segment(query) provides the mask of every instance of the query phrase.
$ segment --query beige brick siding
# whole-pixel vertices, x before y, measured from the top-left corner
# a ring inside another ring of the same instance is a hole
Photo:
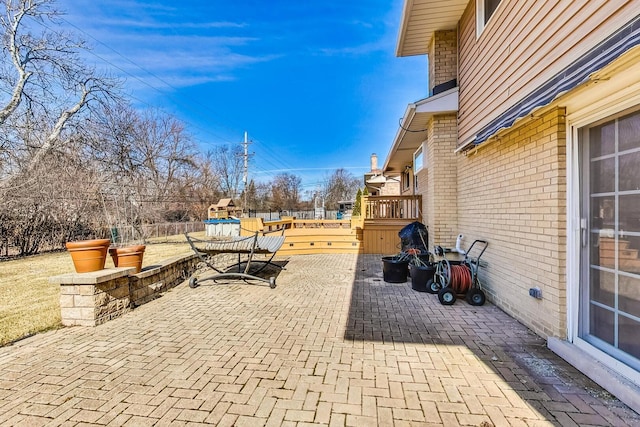
[[[457,185],[458,156],[454,154],[457,143],[457,119],[455,114],[434,116],[429,123],[426,156],[425,161],[427,165],[426,184],[419,186],[419,193],[423,195],[423,220],[429,229],[430,248],[435,244],[446,246],[450,246],[455,243],[455,237],[458,233],[457,214],[458,216]]]
[[[431,42],[429,53],[429,90],[432,91],[433,87],[443,83],[457,78],[458,67],[457,30],[449,30],[447,31],[439,31],[435,32]]]
[[[418,174],[418,193],[423,195],[423,222],[429,227],[429,248],[436,244],[452,248],[459,232],[465,235],[463,247],[468,247],[476,238],[489,241],[489,246],[482,259],[487,264],[479,272],[489,300],[542,336],[566,337],[566,279],[565,275],[566,245],[566,204],[565,113],[563,109],[554,109],[541,117],[533,118],[476,150],[455,154],[457,140],[456,115],[434,116],[429,123],[427,146],[426,168]],[[528,292],[531,287],[540,287],[544,299],[539,300],[529,296]]]
[[[566,199],[565,118],[563,109],[555,109],[516,128],[474,153],[472,149],[467,155],[458,155],[458,231],[464,234],[466,247],[476,238],[488,239],[489,247],[482,259],[488,264],[481,272],[481,278],[491,301],[543,337],[552,336],[564,338],[566,334],[566,280],[565,276],[566,244]],[[528,289],[537,286],[542,290],[543,300],[538,300],[529,296]]]
[[[395,177],[388,177],[387,182],[381,187],[379,191],[379,195],[387,196],[390,195],[400,195],[401,192],[400,187],[400,175]]]

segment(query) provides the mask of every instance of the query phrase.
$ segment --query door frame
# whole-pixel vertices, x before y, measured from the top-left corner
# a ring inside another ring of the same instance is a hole
[[[640,85],[631,86],[622,91],[616,92],[607,91],[603,86],[594,85],[589,91],[602,96],[598,101],[587,105],[580,103],[574,103],[580,107],[571,110],[567,107],[566,130],[567,191],[566,197],[567,211],[566,231],[567,235],[566,291],[567,295],[567,341],[572,343],[609,368],[630,379],[636,384],[640,384],[640,372],[617,360],[578,337],[579,323],[580,292],[581,222],[581,216],[580,159],[578,146],[579,140],[578,130],[583,127],[595,122],[615,115],[625,110],[640,106]]]

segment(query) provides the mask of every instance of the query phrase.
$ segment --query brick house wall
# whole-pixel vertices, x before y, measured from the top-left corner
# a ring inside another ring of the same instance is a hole
[[[457,217],[458,213],[457,188],[457,157],[454,152],[457,144],[457,120],[455,114],[433,116],[428,125],[427,154],[427,161],[426,185],[419,185],[420,193],[423,197],[423,219],[429,230],[430,247],[436,244],[443,246],[452,246],[458,233]]]
[[[430,229],[430,245],[453,246],[458,232],[465,236],[463,247],[467,248],[476,238],[489,241],[479,273],[487,299],[545,339],[552,350],[629,405],[637,408],[639,376],[637,348],[633,346],[633,314],[620,309],[618,298],[630,298],[618,285],[619,276],[628,279],[618,256],[614,271],[598,272],[590,256],[606,249],[582,247],[600,231],[596,218],[590,218],[599,205],[588,200],[594,185],[589,181],[602,174],[610,189],[621,174],[619,162],[602,170],[583,155],[595,143],[586,132],[602,122],[637,113],[640,104],[638,24],[637,2],[541,2],[526,0],[519,2],[501,2],[487,26],[478,20],[486,3],[468,1],[464,12],[442,2],[405,2],[396,54],[400,56],[429,55],[429,94],[434,95],[434,87],[456,78],[458,87],[446,96],[456,96],[457,112],[449,124],[438,112],[454,109],[437,97],[410,104],[402,121],[411,129],[426,129],[429,169],[418,174],[418,193],[422,195],[424,221]],[[398,132],[390,156],[398,155],[385,163],[395,168],[418,139]],[[599,292],[605,292],[614,302],[598,309]],[[619,192],[616,185],[613,197],[618,210],[621,198],[637,195]],[[451,146],[447,129],[455,127],[455,145]],[[532,297],[528,292],[533,288],[541,289],[539,298]],[[431,32],[438,28],[454,28],[458,30]],[[618,129],[612,139],[618,143]]]
[[[458,230],[465,235],[465,248],[475,239],[487,239],[490,247],[482,258],[488,265],[481,270],[481,281],[486,285],[485,290],[489,299],[506,312],[542,336],[566,337],[566,199],[566,137],[564,109],[558,108],[517,127],[477,151],[458,155]],[[539,300],[529,296],[528,290],[533,287],[541,288],[543,298]]]
[[[434,86],[456,79],[458,73],[457,30],[449,30],[447,31],[438,31],[434,33],[429,51],[429,89],[432,90]]]
[[[457,161],[454,152],[458,143],[457,114],[445,114],[432,116],[424,128],[428,129],[427,136],[425,161],[427,168],[419,173],[425,174],[424,178],[418,177],[419,183],[417,194],[422,194],[423,212],[423,222],[429,227],[429,246],[432,247],[436,244],[444,246],[452,246],[458,233],[457,216],[457,195],[455,189],[457,185]],[[432,92],[434,86],[447,82],[457,77],[458,69],[458,43],[456,30],[436,31],[433,36],[429,50],[429,91]],[[423,179],[425,184],[419,184]]]
[[[423,196],[423,221],[429,228],[429,246],[438,245],[453,247],[459,232],[466,236],[462,247],[467,247],[476,239],[489,240],[489,247],[482,259],[486,264],[479,273],[489,300],[540,335],[565,338],[566,334],[566,159],[565,110],[557,107],[541,116],[528,119],[476,151],[455,154],[459,142],[458,118],[456,114],[434,115],[427,125],[426,159],[427,167],[419,172],[417,193]],[[435,31],[429,51],[430,88],[457,77],[457,31]],[[529,296],[528,290],[535,287],[542,289],[542,300]]]
[[[423,196],[423,221],[429,230],[429,248],[436,244],[452,248],[459,232],[465,236],[463,247],[467,248],[476,238],[489,241],[489,246],[482,259],[486,265],[480,270],[480,278],[489,300],[542,336],[566,337],[566,187],[566,137],[564,109],[557,108],[512,129],[477,151],[472,150],[467,153],[454,153],[457,141],[456,114],[435,116],[430,120],[427,144],[427,167],[419,172],[417,193]],[[535,287],[542,289],[542,300],[529,296],[528,290]]]
[[[387,181],[384,185],[380,187],[379,195],[384,196],[396,196],[401,194],[400,185],[400,177],[392,177],[387,179]]]

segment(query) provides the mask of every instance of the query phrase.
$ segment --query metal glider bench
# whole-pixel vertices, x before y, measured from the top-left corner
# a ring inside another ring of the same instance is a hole
[[[268,236],[256,231],[252,236],[236,236],[220,238],[209,240],[201,240],[184,233],[188,243],[200,260],[218,273],[200,280],[217,280],[227,278],[236,278],[266,282],[272,288],[276,288],[275,277],[264,278],[256,275],[270,265],[282,269],[279,265],[271,262],[286,239],[282,228],[282,235]],[[210,257],[221,254],[238,254],[238,262],[223,268],[217,267],[210,261]],[[189,285],[192,289],[198,286],[199,279],[194,275],[189,280]],[[253,259],[255,254],[271,255],[267,261]],[[262,264],[258,270],[250,272],[252,263],[258,263]],[[247,255],[246,265],[243,271],[241,267],[242,262],[241,255]],[[238,271],[230,271],[237,265]]]

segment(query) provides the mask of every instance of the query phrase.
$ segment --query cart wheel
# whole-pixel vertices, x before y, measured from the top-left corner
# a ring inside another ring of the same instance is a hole
[[[269,284],[271,289],[274,289],[276,286],[275,277],[270,277],[269,280]]]
[[[441,304],[444,305],[450,305],[454,304],[456,300],[456,296],[454,291],[452,287],[448,286],[439,291],[438,294],[438,298]]]
[[[447,287],[448,283],[447,282],[447,277],[442,273],[436,273],[434,276],[434,282],[438,287],[440,289]]]
[[[191,277],[189,281],[189,287],[192,288],[196,288],[198,285],[198,281],[197,277]]]
[[[471,288],[468,292],[466,296],[466,300],[470,305],[475,306],[480,306],[484,304],[486,300],[486,297],[484,293],[481,289],[475,288]]]
[[[429,279],[426,284],[426,288],[427,292],[433,294],[437,294],[441,288],[440,284],[432,279]]]

